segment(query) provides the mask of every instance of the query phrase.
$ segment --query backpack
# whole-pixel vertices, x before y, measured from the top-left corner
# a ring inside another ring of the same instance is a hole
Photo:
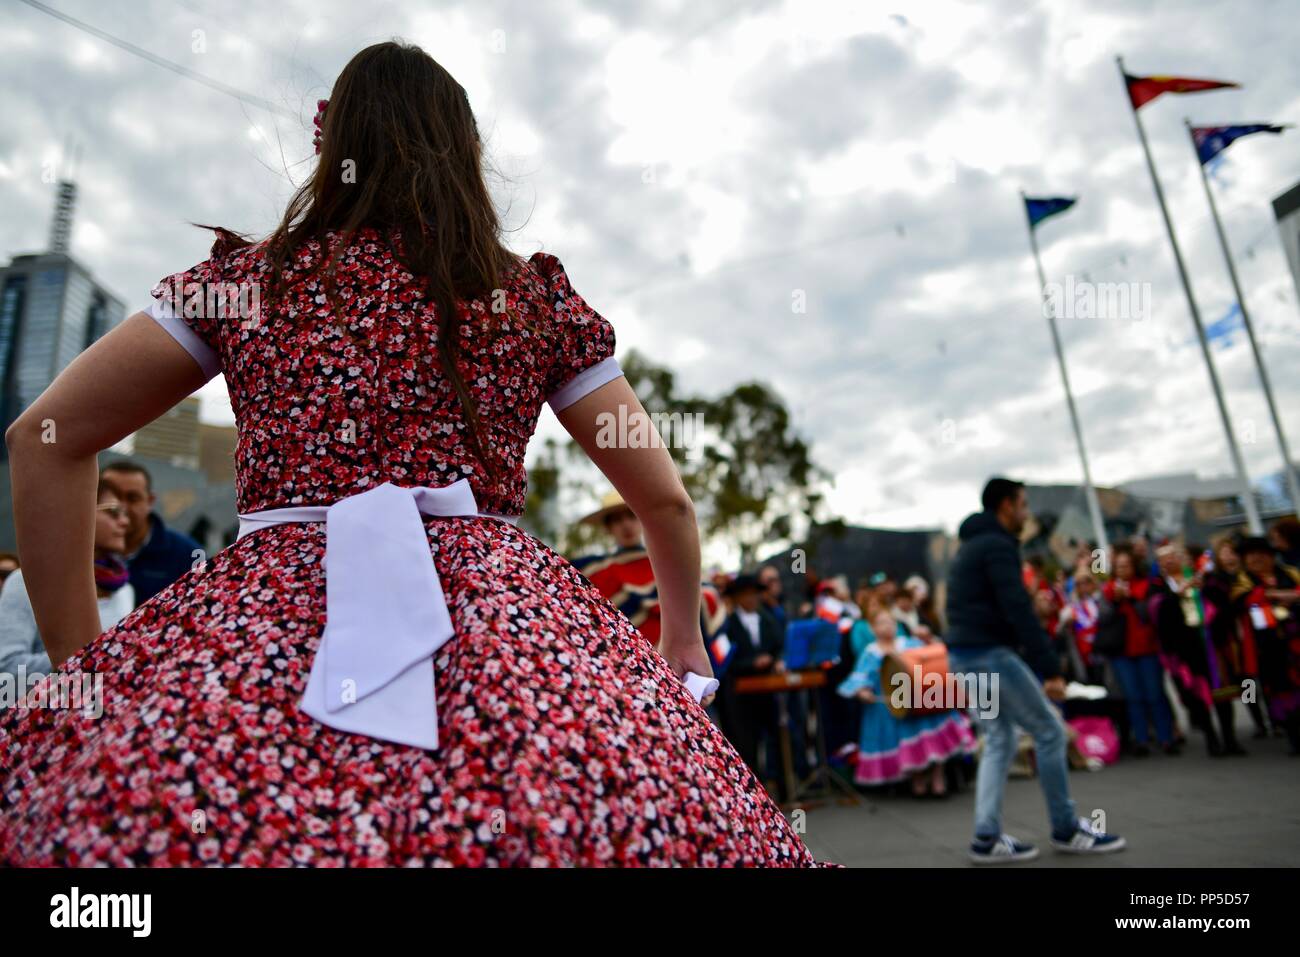
[[[1093,645],[1094,652],[1108,657],[1122,657],[1126,648],[1127,628],[1127,620],[1115,604],[1103,597],[1099,602],[1097,630]]]

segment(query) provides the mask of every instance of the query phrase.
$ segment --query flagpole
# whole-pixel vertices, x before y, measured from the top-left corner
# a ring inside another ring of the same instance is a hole
[[[1264,530],[1242,455],[1232,428],[1231,420],[1216,369],[1214,365],[1208,341],[1168,210],[1138,108],[1134,107],[1128,90],[1127,75],[1122,58],[1117,56],[1116,60],[1143,150],[1157,200],[1172,248],[1178,272],[1205,362],[1230,453],[1234,463],[1241,490],[1248,528],[1252,535],[1262,535]]]
[[[1026,203],[1026,213],[1030,243],[1038,275],[1040,293],[1042,297],[1063,384],[1071,422],[1083,471],[1085,495],[1097,547],[1105,553],[1109,552],[1109,543],[1095,487],[1093,483],[1081,426],[1071,387],[1054,308],[1047,292],[1047,285],[1033,223],[1028,216],[1028,208]],[[1022,202],[1026,198],[1022,189]]]
[[[1199,151],[1190,121],[1185,118],[1184,122],[1188,130],[1213,220],[1250,345],[1252,350],[1262,386],[1281,452],[1285,479],[1293,509],[1300,513],[1300,482],[1291,455],[1275,401],[1270,381],[1254,331],[1226,235],[1219,216],[1204,163],[1200,161]]]

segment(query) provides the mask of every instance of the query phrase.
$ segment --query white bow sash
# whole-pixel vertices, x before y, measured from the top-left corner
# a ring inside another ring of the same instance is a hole
[[[517,517],[479,513],[469,481],[462,479],[444,488],[404,488],[387,482],[329,505],[279,508],[240,515],[239,539],[265,527],[291,522],[326,522],[326,625],[300,706],[305,713],[331,728],[427,749],[438,748],[433,655],[455,634],[421,516],[497,518],[515,524]],[[719,682],[688,672],[682,680],[697,701],[716,690]]]

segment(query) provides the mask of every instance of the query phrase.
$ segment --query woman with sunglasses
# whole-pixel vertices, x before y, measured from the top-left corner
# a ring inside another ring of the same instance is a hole
[[[129,582],[127,565],[122,557],[128,520],[125,509],[110,486],[102,481],[98,483],[94,531],[94,572],[101,627],[106,630],[128,615],[135,605],[132,587]],[[18,675],[20,665],[29,674],[49,674],[51,663],[40,636],[21,570],[16,570],[6,580],[0,596],[0,674]]]

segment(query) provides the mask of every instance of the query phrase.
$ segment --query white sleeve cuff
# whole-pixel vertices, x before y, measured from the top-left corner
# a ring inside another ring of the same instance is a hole
[[[622,371],[614,357],[610,356],[583,370],[554,392],[547,399],[547,403],[556,414],[601,386],[623,375]]]
[[[221,371],[219,356],[202,338],[181,319],[177,317],[170,303],[164,299],[154,299],[150,307],[145,311],[167,331],[199,364],[208,380],[216,377]]]

